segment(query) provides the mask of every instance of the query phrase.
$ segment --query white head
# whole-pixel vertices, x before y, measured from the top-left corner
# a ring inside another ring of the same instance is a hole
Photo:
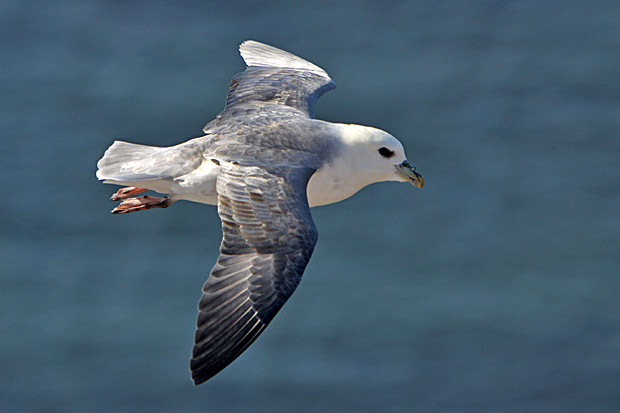
[[[411,183],[418,188],[423,188],[424,180],[408,162],[402,145],[395,137],[384,131],[376,128],[358,125],[343,125],[342,139],[347,148],[349,160],[353,165],[355,171],[362,178],[367,181],[366,185],[376,182],[389,181],[402,181]]]
[[[324,205],[346,199],[364,187],[373,183],[385,181],[399,181],[408,182],[420,188],[424,185],[424,180],[407,161],[402,144],[395,138],[386,132],[379,129],[359,125],[339,124],[331,124],[338,128],[338,133],[342,146],[338,154],[322,167],[312,176],[308,185],[308,197],[310,206]]]

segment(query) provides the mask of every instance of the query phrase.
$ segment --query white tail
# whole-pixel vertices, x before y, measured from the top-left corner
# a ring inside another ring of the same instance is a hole
[[[98,169],[96,175],[99,180],[120,181],[137,181],[162,178],[162,176],[154,171],[156,164],[156,155],[167,149],[165,148],[155,147],[130,143],[122,141],[115,141],[106,151],[104,155],[97,164]]]

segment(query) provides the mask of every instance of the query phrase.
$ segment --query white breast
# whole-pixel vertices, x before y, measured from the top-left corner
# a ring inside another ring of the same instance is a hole
[[[342,163],[338,162],[334,164],[327,164],[312,175],[307,187],[307,193],[309,204],[311,207],[329,204],[341,201],[351,196],[364,187],[367,183],[359,181],[357,175],[348,170],[343,170]]]

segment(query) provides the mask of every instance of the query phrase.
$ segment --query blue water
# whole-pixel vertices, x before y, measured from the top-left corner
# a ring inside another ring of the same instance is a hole
[[[620,2],[582,1],[254,2],[151,2],[3,1],[0,5],[0,174],[3,184],[0,212],[0,411],[432,411],[619,411],[620,399]],[[118,216],[110,215],[112,187],[95,181],[95,163],[115,138],[156,145],[172,145],[200,135],[201,127],[222,109],[229,79],[244,68],[236,46],[250,37],[292,51],[327,69],[339,87],[319,100],[316,110],[319,119],[379,126],[398,137],[428,184],[421,190],[398,183],[374,184],[347,201],[313,210],[321,238],[300,287],[259,340],[231,366],[203,386],[193,387],[188,370],[200,288],[216,258],[221,226],[214,207],[181,202],[168,209]]]

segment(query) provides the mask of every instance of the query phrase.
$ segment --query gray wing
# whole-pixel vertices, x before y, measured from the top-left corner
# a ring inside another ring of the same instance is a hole
[[[219,214],[222,221],[223,237],[218,260],[203,288],[203,294],[199,303],[199,313],[191,366],[192,377],[196,385],[208,380],[232,362],[256,339],[295,290],[313,251],[318,235],[310,213],[306,195],[306,185],[314,170],[309,168],[262,168],[251,166],[243,167],[226,163],[222,165],[217,184]]]
[[[308,117],[314,117],[314,106],[317,99],[326,92],[335,88],[335,84],[323,69],[307,61],[285,51],[254,41],[246,41],[240,45],[240,52],[248,67],[245,71],[236,75],[230,83],[225,109],[219,114],[218,118],[230,116],[238,107],[272,104],[293,108]],[[206,125],[203,131],[208,132],[210,125]]]

